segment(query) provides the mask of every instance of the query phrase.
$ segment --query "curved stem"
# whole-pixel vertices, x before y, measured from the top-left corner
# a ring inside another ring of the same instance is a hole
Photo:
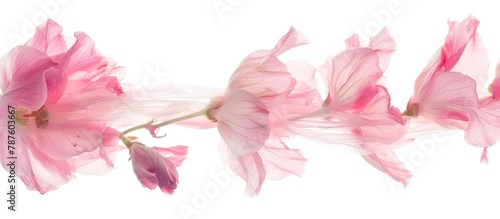
[[[119,137],[122,142],[128,147],[129,149],[132,143],[130,140],[125,137],[125,135],[129,133],[140,129],[144,129],[149,127],[152,126],[156,129],[170,124],[178,122],[197,117],[198,116],[206,115],[207,109],[205,109],[200,111],[190,114],[176,118],[160,123],[154,125],[152,124],[154,120],[151,121],[147,123],[141,125],[135,126],[124,131],[122,133]]]
[[[194,118],[198,116],[206,115],[207,109],[205,109],[198,112],[177,118],[166,121],[155,125],[151,125],[155,128],[158,128],[174,123],[189,119]]]

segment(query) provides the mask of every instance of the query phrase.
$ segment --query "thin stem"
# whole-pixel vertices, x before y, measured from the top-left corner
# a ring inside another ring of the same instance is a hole
[[[140,125],[130,128],[122,132],[122,136],[134,131],[152,126],[157,129],[158,128],[174,123],[189,119],[193,118],[198,116],[205,115],[207,111],[207,109],[206,109],[190,114],[169,120],[158,124],[152,125],[152,122],[150,122]]]
[[[184,116],[177,118],[166,121],[152,126],[156,128],[156,129],[170,124],[178,122],[189,119],[204,115],[206,115],[207,111],[207,109],[205,109],[198,112]]]
[[[126,147],[130,149],[131,145],[132,147],[132,142],[126,138],[122,133],[119,137],[121,141],[125,144]]]

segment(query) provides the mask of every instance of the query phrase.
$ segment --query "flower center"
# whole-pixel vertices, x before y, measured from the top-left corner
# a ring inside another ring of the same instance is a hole
[[[412,104],[408,104],[407,109],[401,114],[404,116],[408,116],[417,117],[419,112],[419,104],[417,103],[410,103]]]
[[[42,129],[47,127],[49,122],[50,115],[48,111],[42,106],[39,110],[35,111],[31,111],[27,109],[23,108],[16,108],[16,122],[23,125],[28,126],[30,121],[34,121],[34,122],[38,128]]]

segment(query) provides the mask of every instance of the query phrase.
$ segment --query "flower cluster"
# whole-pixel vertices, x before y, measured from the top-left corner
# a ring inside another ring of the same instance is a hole
[[[172,194],[179,184],[177,169],[187,157],[187,146],[149,147],[128,134],[140,129],[146,129],[156,138],[166,137],[157,135],[161,127],[173,124],[202,129],[217,128],[222,139],[219,147],[221,158],[232,171],[247,183],[245,193],[249,196],[258,195],[266,179],[280,179],[289,175],[302,176],[307,160],[298,149],[290,148],[287,144],[292,137],[300,136],[321,144],[357,153],[372,166],[406,186],[412,174],[399,159],[395,150],[409,144],[426,124],[434,124],[444,129],[456,129],[465,131],[465,141],[472,146],[483,148],[481,162],[488,162],[487,150],[500,139],[500,64],[497,68],[495,79],[488,84],[488,54],[477,31],[479,21],[471,16],[460,22],[450,20],[448,36],[415,81],[414,92],[405,109],[401,110],[391,104],[391,96],[381,80],[389,65],[392,54],[396,49],[396,42],[385,28],[363,45],[356,34],[347,39],[345,50],[326,59],[325,64],[317,67],[305,60],[283,61],[279,56],[291,49],[308,43],[307,38],[292,27],[271,50],[258,50],[246,56],[230,77],[227,87],[223,90],[175,86],[148,88],[138,88],[122,84],[123,68],[94,48],[94,42],[83,32],[75,32],[76,41],[62,36],[62,28],[51,20],[38,27],[34,35],[28,42],[13,49],[0,60],[0,109],[15,108],[16,140],[19,163],[17,174],[29,189],[44,193],[56,189],[73,178],[76,172],[102,174],[112,169],[115,152],[128,149],[134,173],[141,184],[150,189],[160,188],[162,192]],[[0,139],[5,142],[8,136],[8,114],[3,109],[0,113]],[[0,156],[2,166],[6,169],[7,150],[1,149]],[[324,82],[328,90],[320,90],[316,80],[317,74]],[[129,94],[142,89],[150,94],[137,97]]]

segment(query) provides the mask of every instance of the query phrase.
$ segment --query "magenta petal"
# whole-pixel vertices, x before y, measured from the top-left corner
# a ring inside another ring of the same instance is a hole
[[[131,147],[131,159],[134,171],[138,179],[145,188],[153,189],[157,186],[165,193],[172,194],[173,190],[177,188],[178,178],[178,174],[175,166],[169,159],[164,157],[157,151],[159,149],[150,148],[137,143],[134,143]]]
[[[270,131],[268,117],[270,113],[266,110],[266,106],[259,101],[254,95],[245,91],[236,90],[230,93],[225,99],[222,106],[214,112],[218,122],[218,129],[221,136],[233,153],[239,156],[255,153],[264,146],[264,144],[268,138]]]

